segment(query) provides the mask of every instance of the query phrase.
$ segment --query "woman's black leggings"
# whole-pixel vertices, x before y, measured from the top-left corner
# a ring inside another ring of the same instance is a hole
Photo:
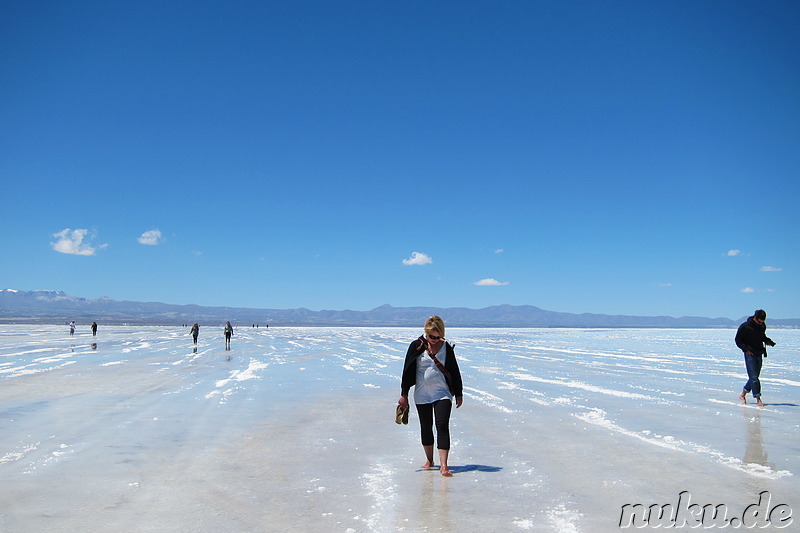
[[[437,440],[437,448],[443,450],[450,450],[449,420],[452,408],[452,404],[451,400],[439,400],[429,404],[416,404],[421,428],[421,440],[423,446],[432,446],[434,442],[433,426],[435,421]]]

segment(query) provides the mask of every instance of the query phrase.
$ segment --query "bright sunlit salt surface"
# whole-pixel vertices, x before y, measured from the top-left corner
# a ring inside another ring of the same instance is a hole
[[[766,360],[762,376],[766,408],[738,405],[737,397],[746,378],[741,352],[733,345],[734,330],[450,329],[446,333],[456,346],[465,385],[464,405],[452,415],[451,479],[418,468],[424,462],[415,411],[407,427],[393,423],[405,347],[422,331],[404,328],[236,328],[231,351],[225,351],[221,327],[201,327],[199,347],[194,352],[187,327],[113,327],[101,325],[96,338],[82,324],[73,338],[65,326],[0,326],[0,532],[52,531],[269,532],[516,531],[579,532],[617,531],[623,504],[676,504],[680,492],[689,490],[693,504],[725,504],[731,517],[758,501],[759,492],[769,491],[773,504],[786,504],[800,514],[800,330],[768,330],[777,345]]]

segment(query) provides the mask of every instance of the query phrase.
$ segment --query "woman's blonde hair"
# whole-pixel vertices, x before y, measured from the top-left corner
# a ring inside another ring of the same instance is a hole
[[[442,337],[445,337],[445,326],[443,320],[438,316],[434,315],[427,319],[425,323],[424,330],[427,335],[432,330],[437,330]]]

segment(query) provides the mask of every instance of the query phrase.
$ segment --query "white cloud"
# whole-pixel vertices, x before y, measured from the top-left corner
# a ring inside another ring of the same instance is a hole
[[[751,287],[747,287],[743,289],[742,288],[741,292],[746,293],[754,293],[755,291],[756,290]]]
[[[727,252],[727,256],[729,256],[731,257],[740,255],[742,253],[741,250],[736,249],[732,249]]]
[[[144,232],[138,239],[138,243],[145,245],[157,245],[163,241],[161,232],[157,229]]]
[[[660,283],[659,286],[662,287],[672,287],[672,283],[670,282],[666,282],[664,283]]]
[[[478,281],[473,284],[479,286],[501,286],[508,285],[510,282],[500,282],[492,278],[486,278]]]
[[[504,253],[504,249],[500,248],[498,249],[496,249],[494,253],[496,254],[500,254]]]
[[[83,241],[90,232],[86,229],[74,229],[67,228],[59,232],[52,235],[57,238],[57,242],[51,242],[51,248],[60,253],[75,255],[93,256],[98,248],[104,248],[108,245],[103,244],[96,248]]]
[[[405,265],[418,265],[420,266],[433,263],[432,258],[427,255],[426,254],[414,251],[409,259],[405,259],[401,262]]]
[[[780,272],[784,269],[777,267],[768,266],[764,266],[760,268],[761,271],[766,272]]]

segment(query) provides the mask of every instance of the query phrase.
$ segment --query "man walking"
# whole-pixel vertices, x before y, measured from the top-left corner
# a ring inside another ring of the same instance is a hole
[[[738,328],[735,340],[736,345],[743,351],[748,379],[739,397],[743,404],[747,403],[745,395],[751,391],[759,407],[765,406],[761,399],[761,388],[759,377],[763,362],[763,357],[767,356],[765,345],[775,346],[775,342],[765,335],[766,325],[765,326],[766,314],[764,310],[759,309]]]

